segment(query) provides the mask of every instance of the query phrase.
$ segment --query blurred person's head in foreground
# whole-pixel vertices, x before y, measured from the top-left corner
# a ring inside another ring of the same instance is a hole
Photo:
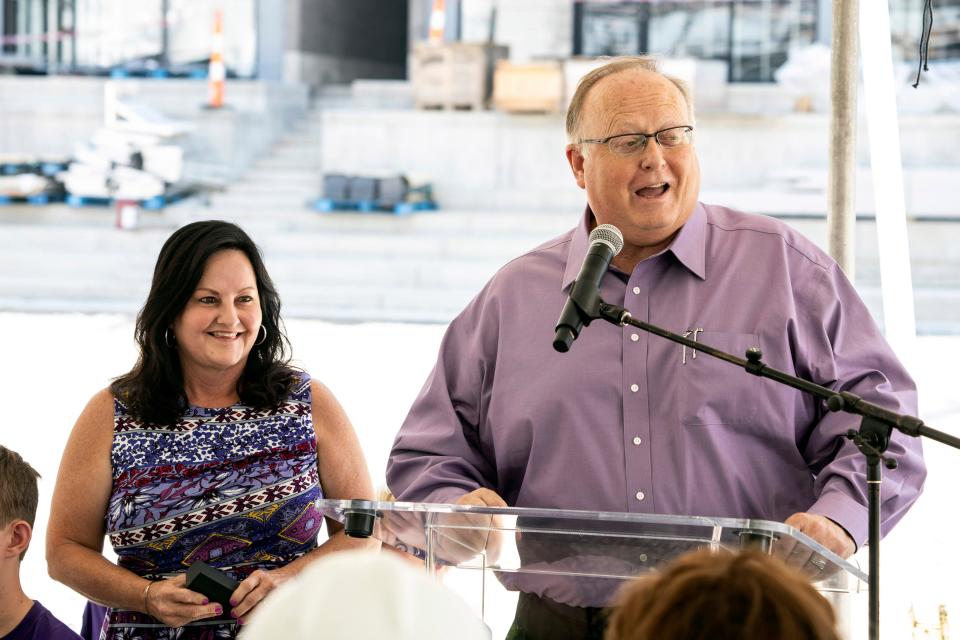
[[[461,598],[419,569],[391,554],[355,551],[332,554],[316,561],[297,576],[271,593],[240,635],[241,640],[271,640],[275,638],[306,640],[321,637],[330,640],[353,640],[359,638],[405,640],[490,640],[490,631]]]
[[[743,640],[765,638],[784,640],[839,640],[834,612],[829,602],[820,595],[804,577],[775,558],[756,551],[736,552],[701,550],[681,556],[658,572],[635,580],[622,591],[607,627],[606,640]]]

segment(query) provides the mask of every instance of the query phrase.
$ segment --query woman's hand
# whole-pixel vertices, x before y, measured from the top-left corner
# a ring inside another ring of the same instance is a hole
[[[249,613],[274,589],[292,576],[291,572],[284,567],[268,571],[260,569],[255,571],[242,581],[230,598],[231,609],[230,615],[238,620],[238,624],[244,624]]]
[[[171,627],[180,627],[192,621],[223,615],[222,607],[217,603],[211,603],[204,595],[185,588],[186,578],[185,574],[180,574],[172,578],[153,582],[146,591],[144,601],[145,612]]]

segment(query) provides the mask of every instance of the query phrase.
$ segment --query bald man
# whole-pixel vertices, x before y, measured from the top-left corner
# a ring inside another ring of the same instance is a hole
[[[783,520],[845,558],[868,536],[864,456],[842,435],[859,424],[854,416],[829,412],[819,400],[634,328],[594,322],[565,355],[552,350],[554,327],[588,249],[588,234],[597,224],[613,224],[623,233],[624,245],[601,282],[601,298],[629,310],[633,316],[737,355],[759,345],[768,365],[840,391],[848,391],[897,412],[916,414],[916,386],[890,349],[849,281],[830,257],[791,228],[774,219],[699,202],[700,170],[694,142],[696,128],[690,94],[681,81],[661,74],[651,59],[622,57],[584,76],[568,110],[566,158],[588,204],[577,227],[506,264],[448,327],[436,365],[397,436],[387,468],[388,485],[399,500]],[[540,583],[522,596],[511,638],[583,638],[602,633],[602,602],[579,600]],[[921,492],[925,471],[919,442],[895,433],[889,451],[900,467],[884,474],[882,517],[884,533],[902,517]]]

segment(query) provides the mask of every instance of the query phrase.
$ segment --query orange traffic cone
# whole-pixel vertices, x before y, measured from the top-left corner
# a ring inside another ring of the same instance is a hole
[[[209,64],[208,77],[208,108],[216,109],[223,107],[224,103],[224,96],[226,71],[223,59],[223,53],[224,45],[222,12],[217,9],[214,13],[214,30],[212,48]]]
[[[444,39],[445,21],[445,0],[434,0],[430,17],[429,24],[428,41],[432,44],[438,44],[442,43]]]

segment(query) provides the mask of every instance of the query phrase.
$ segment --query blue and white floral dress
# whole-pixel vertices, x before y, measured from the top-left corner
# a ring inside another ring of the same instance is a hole
[[[316,441],[312,419],[309,375],[300,374],[294,389],[279,407],[263,410],[240,404],[218,409],[190,407],[175,425],[146,425],[131,415],[120,399],[115,400],[114,435],[111,456],[113,483],[105,525],[120,566],[148,579],[161,579],[184,572],[199,559],[241,580],[257,569],[267,570],[283,566],[315,547],[322,517],[314,502],[322,496],[318,473]],[[235,638],[239,627],[231,620],[201,620],[175,630],[140,612],[109,608],[100,635],[101,640],[146,640]]]

